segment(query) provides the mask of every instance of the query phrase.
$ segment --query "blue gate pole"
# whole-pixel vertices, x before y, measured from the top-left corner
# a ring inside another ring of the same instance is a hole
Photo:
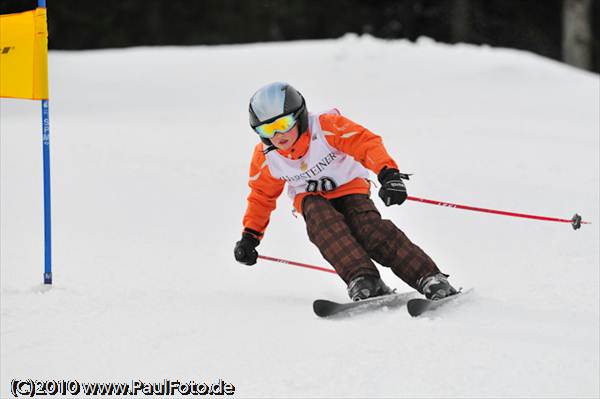
[[[44,196],[44,280],[44,284],[52,284],[52,251],[51,228],[51,196],[50,173],[50,140],[49,117],[49,100],[42,100],[42,117],[43,161],[43,174]]]
[[[43,176],[44,198],[44,284],[52,285],[52,250],[51,227],[51,195],[50,172],[50,140],[49,117],[49,103],[48,99],[41,100],[42,110],[42,131],[43,163]],[[46,8],[46,0],[38,0],[38,7],[42,8]]]

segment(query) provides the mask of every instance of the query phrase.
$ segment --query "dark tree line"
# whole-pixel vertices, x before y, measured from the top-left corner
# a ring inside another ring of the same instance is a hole
[[[47,0],[50,49],[82,49],[109,48],[146,45],[171,45],[222,44],[340,37],[347,32],[368,33],[381,38],[406,38],[412,41],[423,35],[448,43],[463,42],[528,50],[555,59],[563,59],[565,50],[563,27],[566,2],[589,2],[591,40],[589,45],[591,57],[589,68],[600,72],[600,45],[598,40],[600,20],[600,0],[365,0],[104,0],[100,1],[80,0]],[[0,0],[0,12],[5,13],[35,7],[36,0]]]

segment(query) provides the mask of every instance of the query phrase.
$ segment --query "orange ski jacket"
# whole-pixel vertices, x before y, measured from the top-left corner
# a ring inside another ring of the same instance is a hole
[[[398,169],[397,165],[387,152],[380,137],[362,126],[339,114],[322,114],[319,118],[322,130],[332,134],[327,134],[326,139],[329,145],[351,156],[365,167],[377,174],[385,167]],[[248,184],[251,190],[247,200],[247,207],[243,220],[244,232],[251,234],[260,240],[269,224],[271,212],[276,208],[276,201],[284,189],[285,180],[273,177],[270,172],[263,149],[263,144],[259,143],[255,146],[250,167]],[[293,203],[296,211],[301,212],[302,201],[306,195],[320,195],[328,199],[332,199],[351,194],[370,194],[370,184],[368,180],[361,178],[357,178],[330,191],[302,193],[295,196]],[[310,145],[310,130],[301,135],[294,145],[287,151],[277,149],[280,155],[294,159],[298,159],[305,155]]]

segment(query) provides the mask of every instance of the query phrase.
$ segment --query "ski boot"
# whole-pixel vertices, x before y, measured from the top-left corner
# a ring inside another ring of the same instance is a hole
[[[447,279],[448,275],[441,273],[437,273],[437,274],[425,277],[422,277],[417,280],[417,284],[419,291],[425,295],[427,299],[436,300],[444,298],[459,293],[456,289],[450,285]]]
[[[370,276],[360,276],[353,279],[348,285],[347,291],[350,298],[354,301],[358,301],[373,297],[394,293],[379,277],[368,275]]]

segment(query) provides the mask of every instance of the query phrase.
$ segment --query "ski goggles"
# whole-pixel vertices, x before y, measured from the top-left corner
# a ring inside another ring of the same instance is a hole
[[[295,117],[294,113],[282,116],[270,122],[264,123],[253,128],[261,137],[265,138],[270,139],[274,137],[276,133],[285,133],[291,130],[295,125],[297,121]]]

